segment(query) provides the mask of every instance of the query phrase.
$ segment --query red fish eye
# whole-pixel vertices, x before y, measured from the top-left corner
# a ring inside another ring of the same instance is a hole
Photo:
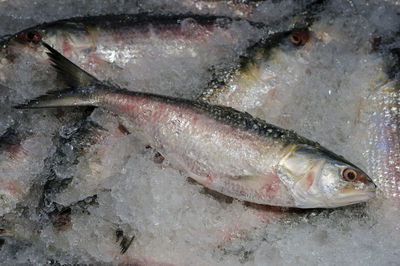
[[[17,39],[20,41],[25,42],[31,42],[36,43],[40,41],[41,40],[41,36],[39,32],[35,31],[28,31],[30,32],[21,33],[17,35]]]
[[[26,35],[26,40],[32,42],[34,42],[35,43],[40,41],[41,37],[41,36],[37,31],[33,31],[31,32],[27,32]]]
[[[358,175],[356,171],[352,169],[348,169],[350,168],[343,170],[343,177],[346,181],[351,182],[353,182],[357,180]]]
[[[297,46],[301,45],[305,45],[309,40],[310,38],[311,37],[309,32],[307,31],[299,31],[295,32],[294,31],[291,35],[290,33],[290,40],[293,44]]]

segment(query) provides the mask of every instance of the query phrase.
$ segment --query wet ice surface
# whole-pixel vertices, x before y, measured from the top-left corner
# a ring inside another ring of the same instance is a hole
[[[6,103],[2,108],[1,133],[11,126],[18,129],[28,151],[34,151],[35,162],[27,164],[27,170],[20,165],[18,171],[3,160],[7,167],[23,176],[23,180],[34,183],[16,210],[4,216],[16,239],[8,238],[1,248],[0,255],[4,264],[24,263],[41,264],[56,261],[60,263],[126,262],[144,264],[168,263],[181,265],[185,264],[306,265],[338,265],[348,263],[355,265],[398,264],[400,235],[398,206],[392,206],[392,201],[379,198],[366,204],[332,210],[281,211],[257,208],[207,192],[203,187],[188,180],[185,175],[160,157],[128,126],[120,127],[125,122],[102,110],[96,110],[88,117],[79,117],[80,110],[69,112],[70,119],[65,119],[66,114],[53,111],[12,112],[11,105],[44,93],[48,88],[55,87],[54,72],[41,65],[31,69],[28,61],[16,62],[23,66],[15,75],[22,77],[6,84],[13,92],[2,92]],[[276,89],[271,98],[270,87],[259,84],[239,98],[235,107],[252,113],[282,127],[293,129],[344,156],[370,173],[371,167],[365,157],[368,141],[367,127],[359,112],[369,115],[368,96],[388,77],[382,72],[387,56],[372,52],[371,38],[391,39],[398,28],[399,19],[392,6],[366,6],[356,1],[332,1],[310,28],[314,37],[306,46],[295,48],[286,40],[272,51],[273,59],[264,65],[262,70],[268,85]],[[40,22],[77,15],[105,13],[113,4],[107,2],[73,5],[36,1],[34,8],[27,10],[20,8],[24,1],[2,2],[1,11],[17,23],[1,23],[0,33],[10,33]],[[163,82],[151,82],[151,71],[146,78],[151,88],[175,95],[190,95],[201,89],[201,84],[210,81],[203,64],[197,64],[198,72],[204,75],[193,75],[182,82],[178,74]],[[125,4],[120,1],[116,12],[156,11],[161,10],[147,5]],[[268,17],[271,8],[288,12],[288,5],[281,3],[274,5],[268,1],[259,5],[256,14]],[[141,60],[142,68],[161,70],[167,65],[177,63],[170,58],[159,65]],[[174,12],[181,8],[176,1],[167,1],[163,10]],[[184,76],[190,75],[187,69],[190,59],[174,69]],[[235,65],[237,56],[222,57],[226,66]],[[125,254],[120,254],[122,241],[128,242],[134,238]],[[137,80],[128,71],[123,80],[133,85]],[[40,141],[40,147],[28,138]],[[7,156],[5,149],[0,156]]]

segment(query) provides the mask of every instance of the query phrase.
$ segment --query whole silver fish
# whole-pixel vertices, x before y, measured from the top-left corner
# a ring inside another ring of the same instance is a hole
[[[131,122],[158,151],[174,165],[186,171],[193,179],[211,189],[241,200],[262,204],[303,208],[329,207],[337,207],[365,201],[373,197],[375,193],[375,185],[363,171],[343,158],[331,152],[318,144],[300,136],[292,131],[277,127],[232,108],[183,99],[138,92],[133,92],[113,87],[101,82],[72,63],[47,44],[43,43],[50,52],[49,55],[59,73],[72,84],[76,84],[78,88],[73,92],[59,93],[55,95],[46,95],[17,108],[42,108],[66,106],[98,106],[128,118]]]

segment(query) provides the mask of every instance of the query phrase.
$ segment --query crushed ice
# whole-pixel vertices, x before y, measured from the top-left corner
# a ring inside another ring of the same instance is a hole
[[[1,245],[0,256],[3,264],[27,263],[32,264],[113,262],[147,264],[167,263],[183,265],[192,264],[217,265],[237,264],[254,265],[335,265],[346,264],[359,265],[398,264],[400,232],[398,224],[400,211],[390,201],[379,198],[366,204],[331,210],[286,210],[248,205],[213,193],[194,183],[164,160],[135,134],[134,129],[119,127],[123,122],[107,112],[96,110],[87,118],[79,108],[70,112],[51,110],[21,113],[10,109],[12,105],[57,87],[54,72],[43,66],[38,66],[28,57],[17,72],[9,73],[17,77],[1,89],[0,132],[4,135],[8,128],[15,128],[23,141],[20,146],[1,153],[0,174],[11,174],[21,184],[25,197],[10,203],[2,223],[13,234]],[[292,129],[326,146],[370,171],[368,161],[364,156],[368,145],[367,127],[358,114],[373,112],[362,104],[374,91],[374,87],[386,78],[381,76],[388,57],[372,52],[371,40],[375,38],[396,38],[387,46],[400,44],[395,34],[399,25],[399,8],[390,2],[339,1],[330,1],[311,26],[313,41],[295,50],[287,40],[272,50],[274,57],[262,67],[268,85],[277,90],[272,98],[265,84],[258,84],[235,107],[252,113],[280,126]],[[221,69],[237,64],[238,56],[245,51],[248,39],[257,38],[249,32],[249,25],[237,23],[237,33],[244,37],[233,52],[226,48],[213,51],[223,39],[215,39],[208,49],[214,52],[197,51],[191,54],[184,50],[182,58],[164,56],[157,64],[142,57],[139,64],[120,75],[125,85],[139,84],[143,88],[177,96],[196,97],[210,80],[209,67],[215,65]],[[244,16],[249,14],[195,1],[166,1],[163,5],[157,2],[95,1],[72,5],[67,1],[35,1],[31,8],[25,8],[27,1],[6,1],[0,1],[0,35],[9,34],[41,22],[81,15],[104,14],[116,6],[115,13],[157,12],[215,14]],[[254,20],[268,23],[278,21],[300,9],[290,1],[266,1],[252,7]],[[22,157],[23,162],[14,167],[15,160]],[[142,69],[142,81],[136,75]]]

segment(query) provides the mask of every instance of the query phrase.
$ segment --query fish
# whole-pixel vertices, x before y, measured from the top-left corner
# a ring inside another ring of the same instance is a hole
[[[328,150],[317,143],[300,136],[293,131],[283,129],[256,118],[247,113],[238,111],[233,108],[203,103],[191,100],[147,93],[130,91],[102,82],[67,59],[49,45],[43,42],[56,70],[66,81],[77,86],[75,91],[51,93],[17,106],[18,109],[30,109],[75,106],[91,106],[100,107],[127,118],[142,134],[145,139],[176,167],[183,170],[196,181],[206,187],[237,199],[255,203],[275,206],[305,208],[331,208],[363,202],[374,197],[376,186],[362,170],[342,157]]]
[[[368,135],[368,148],[365,154],[369,169],[374,177],[374,181],[378,187],[381,195],[385,198],[391,199],[397,206],[400,199],[400,168],[399,164],[400,160],[400,83],[396,80],[389,80],[378,86],[376,91],[369,96],[366,100],[367,110],[366,115],[368,115],[367,121]]]
[[[82,68],[106,79],[126,83],[131,86],[130,80],[135,77],[136,85],[141,85],[148,90],[158,82],[155,76],[176,76],[176,72],[171,67],[171,60],[178,61],[182,64],[189,61],[188,68],[197,71],[200,66],[203,75],[207,75],[210,68],[219,65],[228,58],[244,50],[246,46],[251,44],[266,36],[268,28],[263,25],[253,24],[244,20],[220,16],[180,15],[161,15],[139,14],[137,15],[115,15],[75,18],[42,24],[2,38],[0,42],[0,83],[10,87],[15,78],[12,73],[18,72],[21,62],[32,62],[36,64],[48,65],[48,58],[41,46],[36,44],[40,41],[47,42],[69,59],[74,61]],[[209,55],[206,61],[203,55],[206,51]],[[138,65],[145,65],[149,68],[137,68]]]
[[[295,53],[300,48],[290,45],[289,39],[297,32],[308,32],[307,28],[299,28],[292,31],[285,31],[274,35],[270,38],[249,48],[246,56],[242,57],[240,63],[225,71],[223,75],[219,76],[212,80],[197,98],[198,101],[214,104],[228,106],[242,111],[246,111],[259,116],[266,116],[260,112],[253,113],[258,109],[262,109],[267,112],[273,108],[276,114],[282,111],[276,108],[273,101],[276,99],[277,91],[283,87],[280,81],[285,74],[285,69],[289,63],[287,58],[291,53]]]
[[[146,13],[131,15],[107,15],[71,18],[37,25],[19,32],[0,37],[0,83],[9,87],[20,87],[25,84],[38,84],[38,80],[32,81],[14,73],[25,72],[24,64],[29,70],[34,65],[47,66],[49,62],[46,54],[40,45],[35,45],[40,41],[47,42],[69,59],[75,62],[85,70],[129,88],[133,86],[133,79],[138,89],[158,93],[162,90],[166,95],[172,90],[162,89],[170,84],[161,77],[168,76],[182,81],[182,90],[189,89],[188,93],[179,96],[189,97],[198,93],[192,91],[198,87],[202,87],[203,83],[199,82],[193,86],[184,87],[186,79],[191,81],[189,73],[194,71],[210,80],[212,74],[224,70],[246,52],[246,48],[281,31],[286,31],[301,25],[307,25],[317,13],[308,14],[300,9],[293,9],[293,16],[287,15],[291,18],[282,25],[276,22],[270,24],[226,16],[185,14],[179,15],[157,15]],[[36,79],[40,78],[35,68],[32,72]],[[188,75],[178,76],[177,72],[187,71]],[[51,86],[53,82],[48,82],[47,86]],[[301,8],[307,9],[307,4]],[[165,82],[165,86],[159,85]]]

